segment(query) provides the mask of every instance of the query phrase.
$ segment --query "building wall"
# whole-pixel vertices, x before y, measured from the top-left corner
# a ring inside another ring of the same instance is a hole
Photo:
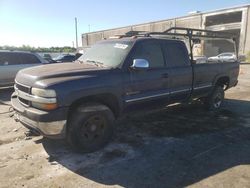
[[[153,22],[142,24],[135,25],[119,28],[101,31],[83,34],[82,35],[82,41],[83,47],[91,46],[98,41],[112,36],[124,34],[129,31],[156,31],[160,32],[165,30],[171,27],[181,27],[200,28],[204,28],[215,30],[221,30],[226,29],[224,30],[232,31],[238,29],[240,33],[239,42],[239,54],[246,54],[246,52],[250,51],[250,5],[247,6],[237,7],[234,8],[221,10],[210,12],[201,13],[184,17]],[[205,23],[208,16],[220,15],[233,13],[238,11],[242,11],[242,20],[241,22],[217,25],[206,27]]]
[[[199,15],[191,16],[189,17],[176,19],[176,27],[183,27],[196,28],[200,28],[198,29],[202,28],[202,14],[197,14]]]
[[[154,22],[136,25],[120,28],[107,30],[95,32],[90,33],[82,34],[82,41],[83,47],[86,47],[92,45],[98,41],[104,39],[104,38],[108,38],[112,36],[125,34],[126,32],[133,31],[142,31],[161,32],[166,30],[172,27],[186,27],[197,28],[201,28],[202,19],[201,15],[195,15],[197,16],[192,16],[183,18],[166,20],[157,22]]]
[[[246,25],[246,32],[245,30],[246,34],[245,45],[245,49],[244,53],[246,54],[246,53],[250,52],[250,7],[249,5],[247,13],[247,17],[245,18],[247,18]]]
[[[104,38],[109,38],[111,36],[120,35],[130,31],[131,30],[130,27],[125,27],[123,28],[110,30],[104,31],[103,34]]]
[[[172,20],[168,20],[159,22],[155,22],[151,24],[151,29],[150,31],[158,32],[162,32],[170,28],[170,27],[174,27],[175,25],[175,21],[174,19]]]

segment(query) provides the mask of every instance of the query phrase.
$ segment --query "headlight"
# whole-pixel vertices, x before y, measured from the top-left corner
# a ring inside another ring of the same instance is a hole
[[[50,89],[46,89],[32,88],[31,92],[32,94],[33,95],[41,97],[49,97],[47,98],[52,97],[56,97],[56,93],[55,91]]]
[[[55,90],[47,89],[32,88],[31,92],[33,96],[37,97],[35,99],[37,100],[32,101],[32,106],[39,109],[48,110],[52,110],[57,108],[58,106],[56,102],[56,94]]]

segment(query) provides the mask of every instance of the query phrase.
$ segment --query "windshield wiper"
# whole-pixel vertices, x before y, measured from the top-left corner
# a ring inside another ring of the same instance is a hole
[[[105,65],[101,62],[92,60],[86,60],[87,63],[92,63],[97,66],[100,67],[100,66],[103,67]]]

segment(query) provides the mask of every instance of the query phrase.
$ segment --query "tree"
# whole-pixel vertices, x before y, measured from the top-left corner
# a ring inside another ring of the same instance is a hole
[[[13,51],[14,50],[23,51],[40,52],[55,52],[57,53],[62,52],[69,53],[76,52],[76,48],[73,48],[69,46],[59,47],[52,47],[48,48],[40,47],[32,47],[28,45],[23,45],[20,47],[10,46],[6,45],[4,46],[0,46],[0,50],[9,50]]]

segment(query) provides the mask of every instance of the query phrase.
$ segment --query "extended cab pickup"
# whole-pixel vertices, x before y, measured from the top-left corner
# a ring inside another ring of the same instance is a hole
[[[54,64],[40,66],[19,71],[16,77],[15,84],[15,90],[11,99],[12,105],[16,112],[15,116],[22,124],[46,137],[55,138],[67,138],[67,140],[72,146],[80,151],[87,152],[94,151],[103,146],[109,141],[113,131],[113,124],[114,120],[124,113],[142,107],[156,104],[165,105],[178,102],[184,102],[193,99],[202,99],[209,109],[217,109],[221,106],[224,96],[224,91],[236,85],[239,71],[239,64],[237,61],[233,62],[224,62],[195,64],[195,61],[191,61],[185,43],[180,40],[165,39],[157,37],[124,37],[122,38],[102,41],[94,45],[74,63]]]

